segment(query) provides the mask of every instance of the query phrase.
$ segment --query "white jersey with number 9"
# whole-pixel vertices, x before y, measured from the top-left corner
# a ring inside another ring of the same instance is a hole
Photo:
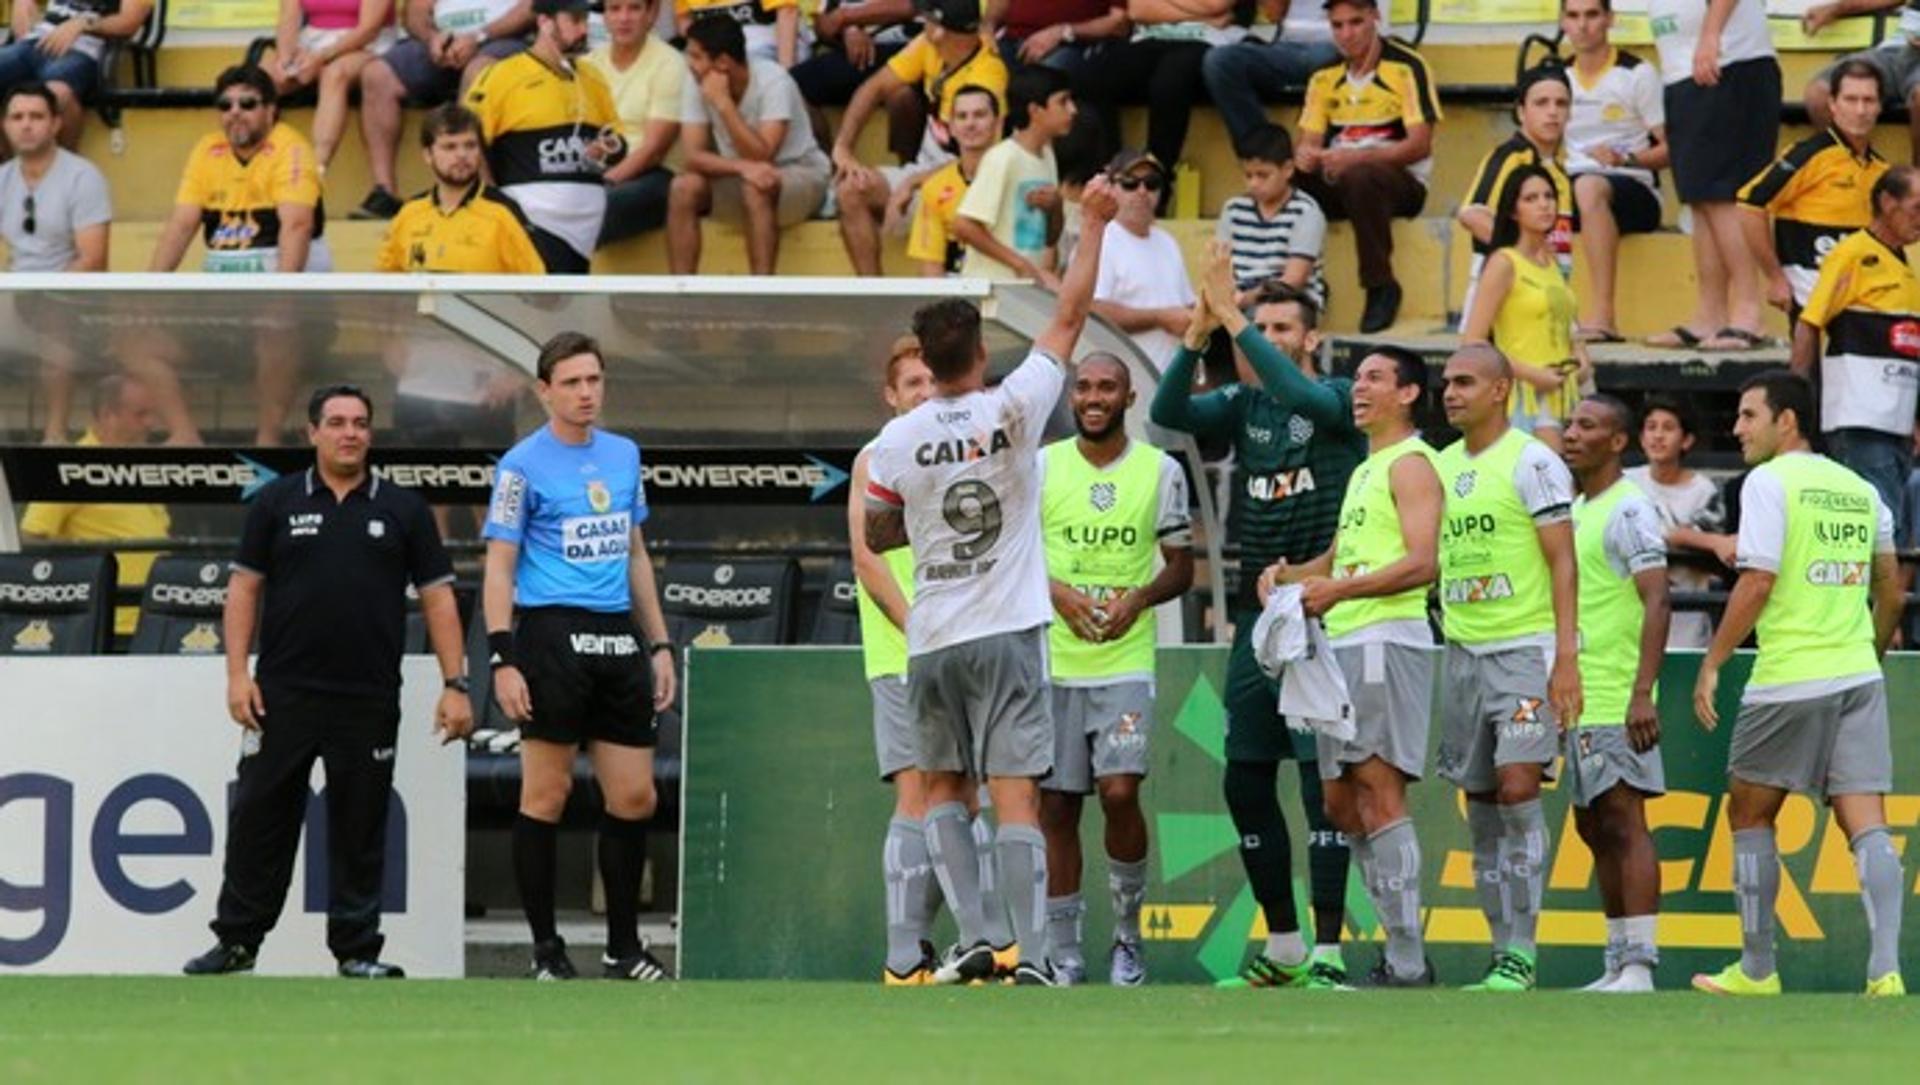
[[[902,508],[915,563],[915,595],[907,627],[910,656],[998,634],[1043,626],[1052,618],[1039,516],[1040,498],[1036,456],[1046,422],[1065,385],[1062,364],[1036,350],[997,387],[949,399],[936,397],[888,424],[870,447],[868,501]]]

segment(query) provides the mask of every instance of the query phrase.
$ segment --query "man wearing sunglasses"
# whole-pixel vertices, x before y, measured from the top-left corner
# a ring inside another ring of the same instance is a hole
[[[281,120],[272,77],[258,67],[237,66],[224,71],[216,80],[215,93],[222,131],[204,136],[190,153],[173,209],[157,243],[149,270],[163,272],[177,271],[197,226],[208,249],[202,269],[209,272],[331,271],[331,257],[322,241],[324,213],[314,151],[307,139]]]
[[[1186,331],[1195,296],[1178,243],[1167,232],[1155,226],[1156,206],[1169,180],[1165,167],[1149,152],[1123,149],[1107,167],[1118,195],[1119,213],[1107,226],[1094,297],[1094,310],[1129,334],[1147,359],[1163,367],[1170,359]]]

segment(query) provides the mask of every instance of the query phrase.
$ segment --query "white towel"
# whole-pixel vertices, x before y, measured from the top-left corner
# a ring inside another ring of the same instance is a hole
[[[1280,585],[1272,592],[1253,629],[1252,640],[1256,661],[1265,673],[1282,682],[1277,708],[1295,731],[1322,733],[1338,741],[1352,741],[1356,733],[1346,681],[1319,619],[1307,619],[1301,604],[1301,591],[1298,585]]]

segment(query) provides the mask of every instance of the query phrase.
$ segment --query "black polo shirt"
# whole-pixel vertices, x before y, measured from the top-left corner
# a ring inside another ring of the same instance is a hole
[[[413,492],[369,475],[340,502],[312,469],[279,478],[258,492],[248,512],[235,567],[265,579],[256,679],[263,685],[345,695],[390,697],[399,690],[408,584],[421,589],[452,582],[453,570],[426,502]]]

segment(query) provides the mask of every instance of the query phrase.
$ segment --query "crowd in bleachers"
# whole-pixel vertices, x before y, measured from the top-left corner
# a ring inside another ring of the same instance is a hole
[[[1621,237],[1662,228],[1662,175],[1671,173],[1698,285],[1692,316],[1648,341],[1658,348],[1735,352],[1793,347],[1797,367],[1820,367],[1823,338],[1906,367],[1920,348],[1883,328],[1885,316],[1920,315],[1920,288],[1898,258],[1874,300],[1820,275],[1823,259],[1864,228],[1897,253],[1911,174],[1891,169],[1869,140],[1885,103],[1920,101],[1920,9],[1908,8],[1885,44],[1832,63],[1804,91],[1815,134],[1781,150],[1781,73],[1762,0],[1649,0],[1655,62],[1615,46],[1609,0],[1562,0],[1557,55],[1517,77],[1512,136],[1487,149],[1466,192],[1431,194],[1433,153],[1446,128],[1437,80],[1419,50],[1393,35],[1376,0],[517,0],[285,0],[270,45],[217,80],[218,126],[190,150],[149,266],[172,271],[201,237],[207,271],[318,271],[330,268],[322,190],[327,168],[358,122],[373,184],[351,216],[390,221],[379,270],[586,274],[598,246],[652,234],[677,274],[699,272],[707,217],[738,223],[753,272],[777,273],[783,230],[809,219],[836,218],[852,269],[873,276],[898,238],[921,273],[1055,282],[1076,240],[1079,187],[1104,172],[1121,188],[1122,215],[1106,226],[1099,311],[1162,364],[1186,332],[1194,295],[1181,245],[1156,222],[1179,207],[1190,116],[1206,100],[1222,115],[1246,181],[1216,219],[1244,303],[1276,282],[1324,311],[1331,295],[1358,290],[1363,334],[1394,328],[1410,269],[1395,264],[1393,220],[1451,209],[1475,256],[1458,335],[1497,345],[1517,363],[1516,422],[1551,440],[1596,374],[1588,346],[1624,340],[1615,302]],[[106,269],[112,204],[103,173],[71,150],[108,41],[133,35],[152,10],[146,0],[18,0],[0,71],[8,160],[0,169],[0,228],[14,272]],[[1835,446],[1880,460],[1888,504],[1904,511],[1914,380],[1882,411],[1831,414]],[[126,369],[150,385],[161,427],[178,441],[196,436],[167,374],[167,343],[152,341]],[[435,185],[408,201],[396,169],[408,110],[426,110],[420,147]],[[1350,222],[1359,281],[1328,281],[1329,222]],[[1902,0],[1842,0],[1807,12],[1809,35],[1845,16],[1900,8]],[[62,359],[49,358],[49,441],[69,438]],[[281,116],[282,100],[311,94],[317,106],[305,133]],[[1794,319],[1794,343],[1771,341],[1762,320],[1769,304]],[[863,153],[862,131],[884,112],[888,161]],[[1144,105],[1145,142],[1124,144],[1119,109]],[[281,423],[263,386],[260,443],[274,443]],[[1302,100],[1293,130],[1274,124],[1273,105]],[[259,342],[262,385],[287,367]]]

